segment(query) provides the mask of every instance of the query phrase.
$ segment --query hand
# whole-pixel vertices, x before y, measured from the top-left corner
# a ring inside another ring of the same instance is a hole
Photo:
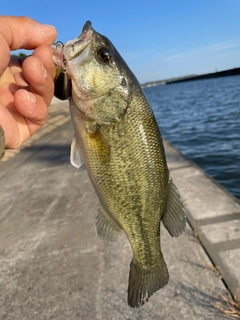
[[[35,21],[25,17],[18,17],[0,16],[0,119],[0,123],[5,133],[5,148],[17,148],[26,140],[44,125],[47,120],[48,114],[47,108],[50,103],[53,96],[54,88],[55,66],[52,60],[52,52],[48,45],[52,44],[56,38],[56,32],[55,28],[47,25],[43,25]],[[10,50],[15,50],[18,49],[35,49],[30,57],[24,58],[19,58],[15,56],[11,56]]]

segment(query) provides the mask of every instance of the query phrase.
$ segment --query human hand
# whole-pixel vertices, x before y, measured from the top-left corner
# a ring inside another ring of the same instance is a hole
[[[52,44],[56,38],[56,32],[55,28],[47,25],[43,25],[26,17],[20,17],[0,16],[0,119],[0,125],[3,129],[5,134],[5,148],[17,148],[26,140],[44,125],[47,120],[48,114],[47,108],[50,103],[53,96],[54,88],[55,66],[52,60],[52,52],[48,45]],[[18,49],[25,49],[34,50],[31,56],[23,59],[15,56],[11,56],[10,50],[15,50]]]

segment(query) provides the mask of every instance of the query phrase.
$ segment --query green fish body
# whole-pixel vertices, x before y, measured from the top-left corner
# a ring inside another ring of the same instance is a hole
[[[63,50],[66,72],[71,81],[72,89],[70,100],[70,111],[75,134],[71,147],[71,163],[78,168],[84,163],[94,187],[100,203],[96,220],[96,228],[98,236],[102,239],[115,242],[122,231],[125,233],[132,247],[133,257],[130,267],[128,294],[128,304],[132,307],[138,307],[144,304],[153,293],[167,284],[169,277],[167,267],[161,251],[160,240],[160,225],[161,221],[172,236],[179,236],[185,228],[186,220],[185,212],[178,192],[169,174],[161,135],[152,110],[137,80],[115,48],[109,40],[95,31],[89,21],[83,27],[82,34],[77,38],[66,43]]]

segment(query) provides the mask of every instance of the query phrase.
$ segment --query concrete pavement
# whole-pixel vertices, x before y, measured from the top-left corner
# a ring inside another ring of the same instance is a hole
[[[132,254],[127,240],[123,236],[118,244],[109,244],[98,239],[95,233],[94,225],[98,201],[85,170],[73,168],[69,162],[69,155],[72,132],[66,102],[50,107],[50,120],[43,133],[36,135],[18,152],[7,153],[5,160],[0,167],[0,199],[0,319],[28,320],[105,319],[166,319],[170,320],[187,319],[191,320],[208,319],[232,319],[216,308],[216,303],[221,302],[220,294],[227,296],[228,292],[220,276],[234,294],[239,285],[239,269],[240,261],[239,250],[240,206],[238,201],[229,195],[196,166],[186,159],[170,144],[166,143],[167,157],[172,176],[180,191],[188,213],[188,219],[195,229],[194,234],[188,224],[185,234],[173,240],[162,227],[162,249],[170,274],[170,280],[167,286],[153,295],[141,309],[130,309],[127,304],[127,291],[129,267]],[[217,271],[214,265],[220,268],[221,275]],[[197,240],[196,236],[200,238],[201,243]]]

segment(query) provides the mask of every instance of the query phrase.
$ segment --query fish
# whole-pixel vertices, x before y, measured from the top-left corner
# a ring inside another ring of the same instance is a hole
[[[64,45],[60,43],[52,45],[53,59],[56,65],[60,70],[60,80],[56,79],[57,86],[56,95],[62,99],[69,98],[69,107],[74,130],[74,137],[71,144],[70,162],[75,167],[79,169],[84,163],[99,200],[99,206],[96,218],[96,232],[100,239],[112,242],[117,242],[121,233],[125,234],[132,248],[133,256],[130,266],[128,286],[128,305],[133,308],[139,308],[158,290],[162,288],[168,283],[169,277],[168,269],[162,253],[160,241],[160,227],[161,221],[171,236],[177,237],[185,230],[186,222],[186,213],[179,192],[172,179],[168,169],[162,137],[152,110],[137,79],[109,39],[94,30],[91,22],[87,21],[82,28],[82,32],[79,37],[69,41]]]

